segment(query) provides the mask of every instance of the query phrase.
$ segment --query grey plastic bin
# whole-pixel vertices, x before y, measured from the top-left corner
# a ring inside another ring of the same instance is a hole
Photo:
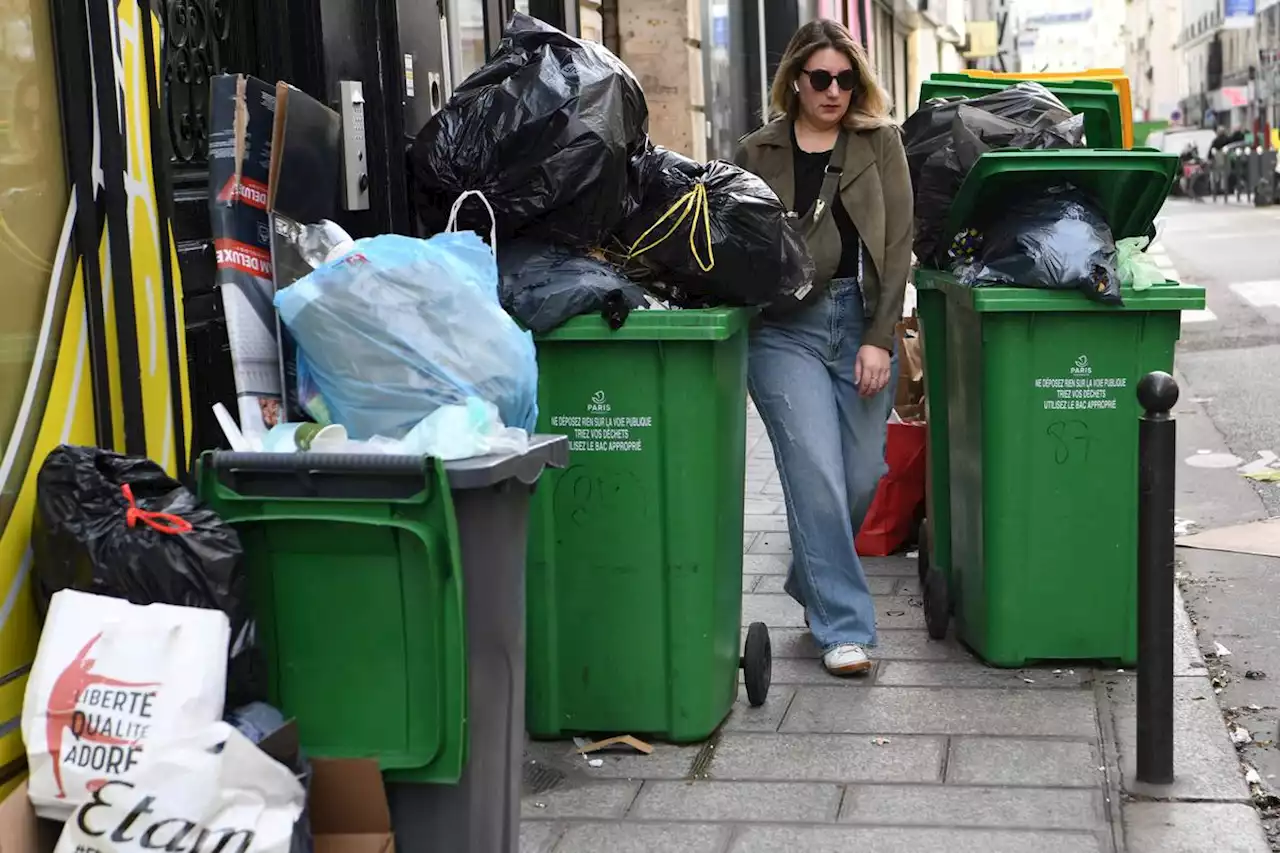
[[[525,726],[525,573],[530,496],[545,467],[565,468],[568,458],[568,442],[563,436],[535,436],[525,457],[490,457],[447,463],[464,562],[466,636],[468,650],[469,753],[459,784],[451,786],[398,782],[389,774],[388,794],[398,850],[461,853],[519,853],[520,785]]]
[[[534,436],[526,454],[485,457],[443,463],[456,526],[462,573],[462,603],[467,682],[461,774],[444,783],[422,781],[422,770],[386,770],[387,792],[399,851],[439,850],[454,853],[519,853],[520,771],[524,739],[525,683],[525,568],[530,497],[545,467],[565,467],[568,457],[568,442],[563,436]],[[270,546],[254,529],[284,523],[305,520],[315,503],[318,523],[325,523],[325,503],[381,503],[393,498],[405,500],[421,487],[425,460],[403,457],[312,454],[263,454],[214,452],[202,457],[201,495],[242,532],[251,571],[272,557],[250,551]],[[305,730],[306,707],[286,708]]]

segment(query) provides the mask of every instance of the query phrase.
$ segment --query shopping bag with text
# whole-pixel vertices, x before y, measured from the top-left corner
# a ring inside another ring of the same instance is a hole
[[[53,595],[25,695],[21,727],[30,769],[29,795],[36,812],[43,817],[64,821],[72,811],[110,781],[131,780],[149,759],[151,742],[197,733],[222,718],[230,631],[229,617],[219,611],[157,604],[140,606],[118,599],[66,590]]]

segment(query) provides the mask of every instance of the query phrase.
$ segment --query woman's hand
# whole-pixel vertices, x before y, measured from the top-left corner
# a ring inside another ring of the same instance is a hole
[[[861,397],[870,397],[876,395],[888,385],[891,374],[891,353],[877,346],[866,345],[859,348],[856,358],[854,380]]]

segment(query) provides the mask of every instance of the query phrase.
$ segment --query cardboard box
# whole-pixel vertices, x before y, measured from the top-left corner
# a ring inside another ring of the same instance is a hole
[[[29,801],[27,783],[24,779],[0,804],[0,853],[51,853],[56,845],[60,830],[59,824],[38,819]]]
[[[313,777],[310,804],[311,824],[314,840],[314,853],[394,853],[395,845],[388,802],[379,765],[375,760],[354,760],[312,759]]]
[[[281,421],[282,389],[278,351],[269,219],[267,208],[277,96],[275,86],[246,75],[218,75],[211,78],[209,149],[210,212],[217,266],[217,279],[225,313],[238,402],[239,429],[247,437],[260,437]]]

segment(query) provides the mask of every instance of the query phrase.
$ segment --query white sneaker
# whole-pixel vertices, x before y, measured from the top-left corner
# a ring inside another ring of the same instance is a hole
[[[840,644],[826,651],[823,655],[823,662],[825,667],[831,675],[841,676],[860,675],[868,673],[872,667],[872,663],[861,646],[854,644]]]

